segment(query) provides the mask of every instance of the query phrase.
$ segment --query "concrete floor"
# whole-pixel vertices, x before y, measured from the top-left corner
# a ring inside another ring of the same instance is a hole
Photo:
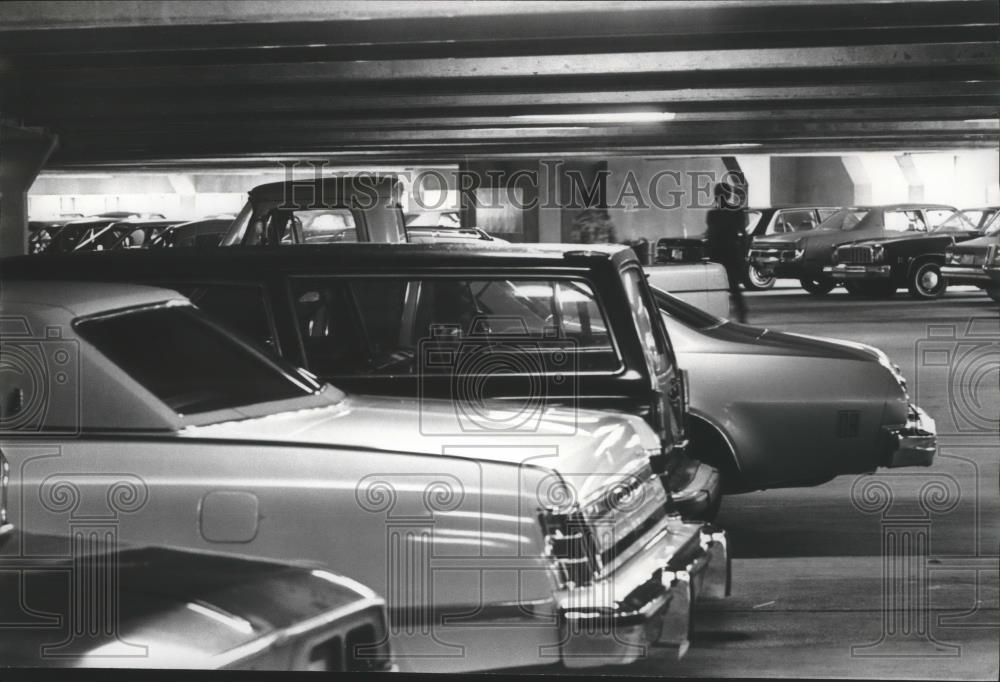
[[[1000,327],[996,305],[976,289],[957,287],[935,302],[914,301],[904,290],[888,301],[857,300],[838,289],[824,297],[815,297],[789,285],[749,295],[750,323],[790,331],[855,340],[879,346],[904,370],[914,400],[937,419],[942,447],[933,468],[882,470],[876,475],[889,486],[893,502],[886,512],[865,513],[852,502],[852,486],[859,477],[845,476],[818,487],[769,491],[726,497],[718,521],[730,534],[733,550],[733,596],[727,600],[698,606],[690,651],[679,663],[664,649],[653,649],[647,658],[630,667],[593,671],[598,673],[711,677],[817,677],[997,680],[1000,669],[1000,490],[1000,439],[996,420],[1000,409]],[[925,572],[917,578],[888,584],[882,574],[908,570],[883,549],[883,534],[901,530],[930,536],[926,561],[910,552],[909,573]],[[887,584],[911,588],[897,609],[883,609],[883,595]],[[920,503],[920,491],[930,492],[936,486],[949,492],[930,506],[954,508],[926,513]],[[951,351],[947,366],[931,366],[940,350]]]

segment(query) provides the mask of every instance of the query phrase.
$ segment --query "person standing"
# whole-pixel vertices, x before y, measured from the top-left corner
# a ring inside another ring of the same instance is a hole
[[[747,322],[747,310],[741,289],[741,282],[746,269],[746,239],[745,230],[748,220],[746,205],[746,187],[720,182],[714,186],[714,207],[706,214],[708,259],[724,266],[727,274],[731,304],[740,323]]]

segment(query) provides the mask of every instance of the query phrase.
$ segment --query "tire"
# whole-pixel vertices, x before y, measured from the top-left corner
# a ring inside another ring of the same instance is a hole
[[[812,295],[823,295],[827,294],[835,288],[836,282],[831,279],[820,276],[813,278],[801,278],[800,281],[802,288]]]
[[[986,293],[994,302],[1000,303],[1000,287],[991,287],[985,289]]]
[[[911,271],[908,284],[908,288],[912,297],[922,300],[929,300],[936,299],[942,296],[947,288],[947,280],[941,275],[940,264],[933,261],[923,261],[916,264]]]
[[[777,278],[773,275],[764,275],[752,265],[748,263],[746,272],[743,282],[744,288],[750,291],[766,290],[771,289],[775,284]]]

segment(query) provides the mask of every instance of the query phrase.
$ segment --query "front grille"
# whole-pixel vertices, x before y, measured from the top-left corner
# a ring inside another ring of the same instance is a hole
[[[872,248],[865,246],[856,246],[854,247],[842,247],[837,250],[837,259],[839,263],[865,265],[874,263]]]

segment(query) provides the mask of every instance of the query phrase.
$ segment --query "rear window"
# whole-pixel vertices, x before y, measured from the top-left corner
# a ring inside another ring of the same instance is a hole
[[[78,333],[132,378],[180,415],[191,414],[311,395],[320,387],[287,372],[278,365],[228,335],[192,306],[165,306],[79,321],[76,326]]]
[[[494,349],[506,348],[524,357],[526,372],[547,367],[549,359],[558,360],[573,351],[576,369],[595,371],[618,370],[620,363],[602,310],[591,287],[585,281],[532,279],[379,278],[350,281],[336,278],[305,278],[293,280],[299,327],[310,369],[324,375],[407,374],[432,371],[437,364],[428,361],[427,350],[453,346],[460,352],[474,352],[481,344],[494,344]]]

